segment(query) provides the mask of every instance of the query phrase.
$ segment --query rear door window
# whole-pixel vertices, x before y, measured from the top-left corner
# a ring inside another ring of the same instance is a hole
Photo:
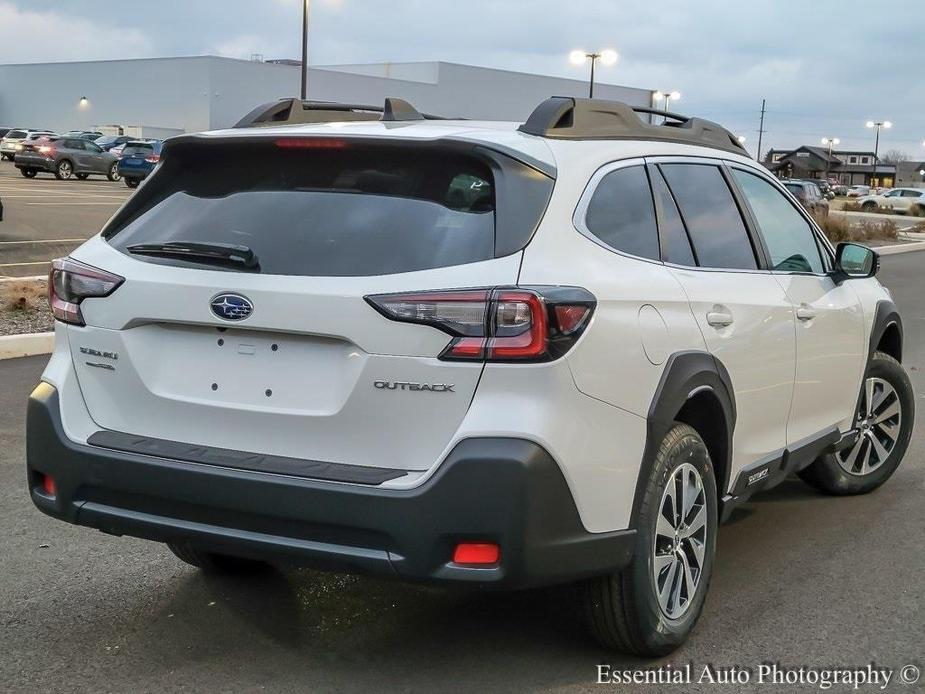
[[[641,165],[618,169],[607,174],[600,180],[589,202],[585,217],[585,224],[589,232],[608,246],[616,250],[640,257],[655,259],[659,258],[658,234],[651,190],[645,169]]]
[[[676,204],[664,179],[657,167],[650,167],[650,175],[653,192],[660,215],[659,222],[662,258],[664,262],[687,266],[696,266],[696,262],[688,236]]]
[[[718,166],[704,164],[664,164],[660,167],[675,199],[692,242],[700,266],[711,268],[740,269],[758,269],[757,260],[743,219],[730,189]]]
[[[321,276],[364,276],[400,273],[482,261],[495,257],[496,200],[493,170],[479,158],[448,149],[342,144],[320,148],[275,147],[271,145],[241,145],[170,152],[163,167],[146,188],[149,194],[126,222],[118,218],[105,236],[125,253],[134,244],[160,244],[182,241],[246,246],[256,254],[262,274]],[[162,264],[196,265],[188,259],[134,256],[138,259]],[[129,154],[136,148],[151,146],[131,144],[123,154]],[[510,201],[522,207],[529,196]]]

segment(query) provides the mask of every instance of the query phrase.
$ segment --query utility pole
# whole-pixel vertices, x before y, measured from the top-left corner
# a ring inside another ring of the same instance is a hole
[[[759,163],[763,160],[761,158],[762,150],[762,144],[763,134],[765,133],[764,124],[766,109],[766,100],[763,98],[760,117],[760,122],[758,134],[759,134],[757,149],[757,160]]]
[[[302,27],[302,40],[301,73],[301,99],[306,101],[307,95],[308,61],[308,35],[309,13],[309,4],[310,0],[303,0]]]

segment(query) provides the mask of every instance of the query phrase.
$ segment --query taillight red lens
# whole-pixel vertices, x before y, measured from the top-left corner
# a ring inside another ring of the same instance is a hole
[[[53,260],[48,283],[49,301],[55,318],[63,322],[76,325],[84,325],[79,306],[84,298],[100,298],[108,296],[124,281],[122,277],[67,258]]]
[[[458,564],[481,565],[490,565],[497,564],[500,559],[500,549],[498,545],[493,543],[458,543],[454,549],[453,562]]]
[[[153,154],[146,157],[145,161],[149,163],[157,163],[161,157],[157,154]]]
[[[584,289],[566,287],[454,290],[371,296],[365,298],[378,311],[391,320],[429,325],[445,332],[454,338],[439,356],[442,360],[511,361],[547,361],[563,355],[578,338],[586,325],[595,305],[594,297]]]

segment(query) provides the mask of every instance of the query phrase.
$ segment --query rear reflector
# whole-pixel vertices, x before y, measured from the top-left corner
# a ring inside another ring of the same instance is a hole
[[[500,558],[500,550],[498,545],[490,543],[461,543],[456,546],[453,557],[453,562],[458,564],[479,565],[493,565],[498,563]]]
[[[390,320],[428,325],[454,337],[440,355],[441,359],[454,361],[535,362],[556,359],[570,349],[585,328],[596,304],[594,297],[587,290],[573,287],[531,287],[527,288],[468,289],[367,296],[366,301]]]
[[[55,497],[57,492],[55,483],[54,479],[50,476],[39,473],[41,476],[42,488],[45,493],[50,496]]]

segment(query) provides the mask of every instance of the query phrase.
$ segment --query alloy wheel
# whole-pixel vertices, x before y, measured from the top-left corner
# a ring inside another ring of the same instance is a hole
[[[58,171],[62,178],[66,179],[70,177],[72,173],[72,169],[70,164],[66,161],[60,163],[58,167]]]
[[[673,472],[663,493],[657,517],[653,550],[653,577],[658,603],[663,613],[670,619],[679,619],[689,609],[703,574],[707,537],[707,515],[706,496],[701,475],[693,465],[685,462]]]
[[[858,438],[852,447],[836,453],[836,457],[843,470],[854,475],[865,475],[879,468],[887,459],[898,441],[902,422],[902,408],[898,393],[892,385],[882,378],[871,377],[866,379],[857,418]]]

